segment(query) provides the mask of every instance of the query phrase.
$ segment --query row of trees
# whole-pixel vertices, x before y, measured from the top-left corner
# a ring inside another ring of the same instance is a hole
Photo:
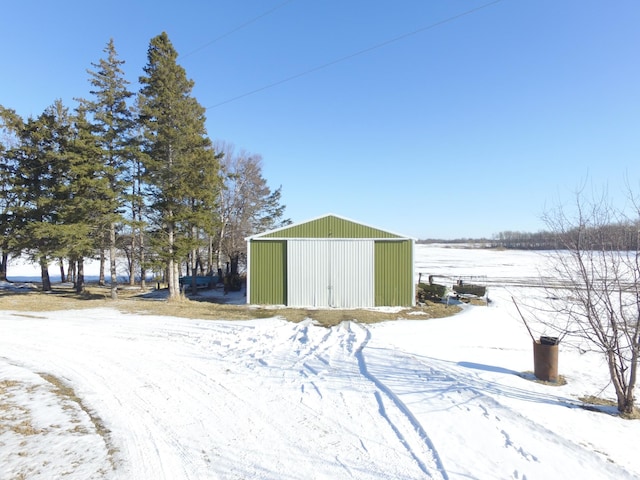
[[[11,109],[0,107],[0,227],[2,231],[0,277],[6,279],[8,258],[24,254],[40,265],[44,290],[52,289],[47,270],[51,262],[67,260],[78,291],[84,288],[83,263],[86,258],[99,258],[102,283],[108,260],[112,298],[117,298],[118,258],[125,257],[131,284],[139,277],[143,287],[149,272],[160,272],[169,287],[169,299],[180,298],[179,277],[184,267],[191,274],[215,271],[225,262],[231,265],[231,274],[237,274],[245,250],[244,237],[258,231],[287,224],[280,201],[281,189],[271,190],[262,175],[260,156],[235,152],[231,144],[211,142],[205,127],[205,110],[191,94],[194,84],[177,61],[177,54],[165,32],[150,40],[144,73],[139,77],[140,91],[131,92],[112,39],[104,50],[106,56],[89,70],[90,99],[78,99],[78,106],[71,112],[59,99],[37,117],[24,120]]]
[[[572,237],[576,238],[584,236],[584,229],[577,226],[570,230],[562,233],[550,230],[533,233],[510,231],[501,232],[485,243],[490,246],[511,249],[548,250],[567,249],[566,239]],[[633,250],[637,248],[638,234],[640,223],[636,220],[613,221],[614,222],[603,225],[590,226],[589,236],[596,242],[602,239],[616,243],[603,247],[621,250]],[[590,247],[594,249],[601,249],[602,245],[594,242]]]
[[[426,239],[417,241],[418,243],[476,244],[488,248],[498,248],[532,250],[566,250],[566,240],[568,236],[578,237],[584,234],[583,230],[577,226],[570,231],[561,233],[550,230],[543,230],[538,232],[502,231],[490,238],[475,239],[471,238],[462,238],[451,240]],[[602,238],[615,239],[616,244],[608,246],[621,250],[635,250],[637,246],[637,236],[640,229],[640,222],[633,220],[623,220],[608,224],[590,227],[593,231],[589,232],[593,238]],[[600,249],[601,245],[593,243],[592,248]]]

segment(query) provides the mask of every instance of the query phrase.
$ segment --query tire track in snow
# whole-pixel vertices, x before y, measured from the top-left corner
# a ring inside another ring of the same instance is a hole
[[[400,469],[391,478],[448,478],[436,461],[437,456],[425,440],[426,434],[421,437],[416,431],[416,424],[407,418],[410,414],[406,408],[402,411],[396,401],[389,401],[389,392],[381,392],[380,386],[369,376],[363,373],[361,351],[368,338],[368,332],[365,328],[353,329],[349,321],[328,329],[314,325],[310,322],[293,325],[287,325],[272,332],[273,340],[270,351],[264,351],[264,345],[250,345],[244,354],[253,357],[257,369],[276,369],[285,381],[299,386],[300,396],[297,404],[291,404],[289,409],[292,420],[304,412],[310,412],[303,427],[317,429],[323,437],[328,435],[325,448],[338,451],[332,460],[343,469],[342,478],[361,478],[359,471],[362,467],[353,462],[353,457],[369,458],[371,462],[377,463],[382,456],[394,456],[404,462],[408,461],[414,464],[416,473],[402,474]],[[372,437],[364,425],[381,424],[379,436]],[[364,437],[359,435],[357,430],[344,431],[343,425],[362,425]],[[381,462],[380,477],[388,476],[390,472]],[[328,407],[333,411],[328,417]]]
[[[369,371],[364,357],[363,352],[371,337],[369,330],[364,326],[359,324],[352,324],[358,326],[365,334],[365,338],[361,341],[354,354],[358,362],[361,374],[375,385],[378,390],[375,394],[381,416],[386,420],[401,442],[418,464],[423,472],[432,477],[434,466],[442,479],[448,480],[448,476],[443,463],[433,443],[419,421],[397,395]],[[392,407],[396,408],[401,415],[393,415],[385,405],[385,396],[390,402]],[[420,443],[427,447],[427,452],[422,449]],[[399,424],[409,422],[409,426]],[[426,452],[427,459],[423,461]],[[396,416],[395,420],[390,417]],[[416,434],[418,445],[416,445]]]
[[[297,324],[272,324],[272,328],[255,332],[244,330],[230,342],[222,341],[235,355],[226,359],[232,376],[252,371],[256,378],[255,390],[262,392],[261,397],[252,405],[255,396],[245,393],[238,397],[229,392],[225,395],[236,397],[229,403],[251,405],[240,409],[252,412],[252,418],[271,430],[271,436],[285,439],[297,456],[309,458],[309,452],[299,450],[298,438],[310,435],[315,436],[319,458],[325,457],[334,466],[326,478],[423,478],[425,472],[416,466],[403,448],[395,442],[386,423],[380,423],[375,400],[374,385],[361,375],[354,353],[356,349],[354,332],[343,326],[328,329],[309,322]],[[269,418],[269,405],[277,401],[288,414],[288,422],[278,423]],[[254,341],[255,337],[269,336],[269,343]],[[318,473],[327,467],[318,464]],[[336,475],[335,466],[339,466],[341,471]],[[379,472],[372,477],[368,470]],[[380,424],[380,428],[370,429],[374,425]]]
[[[485,379],[462,366],[443,360],[398,351],[387,347],[377,337],[369,343],[364,354],[369,361],[374,360],[369,367],[396,395],[406,402],[417,401],[410,406],[414,416],[424,423],[429,422],[430,437],[440,448],[444,463],[455,466],[456,471],[448,474],[454,478],[475,478],[482,479],[505,478],[541,478],[549,464],[556,465],[557,478],[589,478],[592,471],[609,472],[611,478],[629,478],[628,473],[593,452],[587,453],[584,448],[562,437],[542,420],[528,417],[510,404],[513,399],[531,402],[543,402],[572,409],[576,407],[546,393],[537,393],[523,384],[523,388],[502,384]],[[460,466],[456,461],[461,455],[467,460]],[[549,449],[549,444],[558,444],[558,449]],[[486,455],[501,450],[499,455]],[[505,464],[510,465],[510,470],[503,469]]]

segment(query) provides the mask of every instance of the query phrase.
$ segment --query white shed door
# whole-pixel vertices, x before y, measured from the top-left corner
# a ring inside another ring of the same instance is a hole
[[[299,239],[287,241],[287,303],[291,306],[307,306],[345,308],[370,307],[374,305],[374,240],[351,240]]]

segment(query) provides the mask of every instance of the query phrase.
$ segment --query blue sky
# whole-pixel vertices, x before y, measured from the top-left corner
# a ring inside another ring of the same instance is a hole
[[[263,157],[263,174],[273,189],[281,185],[287,216],[297,223],[329,212],[415,238],[489,237],[503,230],[537,231],[543,229],[542,214],[556,204],[570,203],[580,185],[606,189],[621,206],[627,183],[640,192],[640,3],[635,0],[503,0],[498,2],[467,0],[218,0],[150,1],[24,0],[4,5],[0,23],[1,58],[0,103],[25,117],[38,115],[58,98],[74,108],[74,98],[89,96],[88,69],[101,58],[108,40],[113,38],[126,75],[136,91],[150,39],[165,30],[180,55],[179,61],[195,84],[193,94],[207,110],[209,136]]]

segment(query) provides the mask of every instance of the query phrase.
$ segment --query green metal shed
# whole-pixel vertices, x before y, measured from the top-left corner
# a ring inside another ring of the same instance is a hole
[[[266,304],[302,307],[323,307],[346,308],[389,306],[411,306],[415,304],[414,265],[414,239],[358,223],[336,215],[329,214],[318,218],[255,235],[247,238],[247,302],[251,304]]]

